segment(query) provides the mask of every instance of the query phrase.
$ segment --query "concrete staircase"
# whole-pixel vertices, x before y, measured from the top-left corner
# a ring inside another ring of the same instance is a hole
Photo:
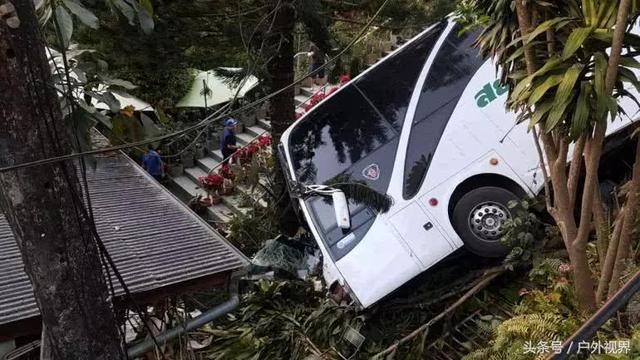
[[[199,188],[198,178],[207,175],[211,170],[216,171],[223,159],[221,151],[218,149],[209,152],[208,156],[196,160],[196,166],[185,168],[183,174],[172,178],[172,189],[183,201],[187,201],[199,194],[206,195],[204,191]],[[229,196],[223,196],[223,203],[209,207],[207,211],[209,216],[213,221],[225,223],[229,221],[234,214],[245,213],[250,209],[241,206],[241,196],[238,194]],[[243,131],[236,134],[237,140],[239,146],[246,146],[255,138],[270,131],[270,121],[265,119],[260,119],[255,125],[249,126],[243,126]],[[238,191],[245,193],[250,191],[238,187]]]
[[[173,193],[186,202],[199,194],[206,195],[204,191],[199,188],[198,178],[206,175],[212,170],[216,171],[223,159],[221,151],[218,149],[209,152],[208,156],[198,159],[194,167],[185,168],[183,174],[172,178],[171,183],[167,185]],[[209,218],[213,221],[219,223],[226,223],[230,221],[235,214],[244,214],[251,209],[242,205],[242,194],[256,197],[256,193],[245,187],[241,186],[236,186],[236,194],[222,197],[223,200],[221,204],[211,206],[207,210]],[[247,126],[242,126],[240,131],[236,134],[238,145],[245,146],[260,135],[267,134],[271,127],[269,119],[259,119],[255,125]],[[313,94],[320,90],[320,87],[307,88],[303,87],[299,89],[299,94],[295,96],[296,109],[301,108]],[[266,206],[263,200],[259,202]]]
[[[196,166],[184,169],[183,174],[172,178],[167,187],[176,195],[185,202],[200,194],[206,195],[205,191],[199,188],[198,178],[207,175],[211,170],[216,171],[223,159],[220,149],[216,149],[210,152],[207,156],[196,161]],[[258,199],[259,195],[243,186],[237,186],[236,194],[222,197],[223,203],[207,208],[208,216],[212,221],[219,223],[228,223],[234,215],[246,213],[250,208],[242,206],[242,197],[248,195],[266,206],[263,200]],[[268,133],[271,128],[270,121],[266,119],[259,119],[257,123],[242,127],[242,131],[236,134],[238,145],[245,146],[260,135]],[[391,34],[389,40],[381,42],[380,46],[373,50],[372,57],[365,60],[365,66],[370,67],[392,53],[405,41],[398,36]],[[334,85],[328,84],[323,87],[314,85],[310,87],[297,87],[294,99],[297,113],[303,113],[304,106],[314,94],[324,91],[328,92]]]

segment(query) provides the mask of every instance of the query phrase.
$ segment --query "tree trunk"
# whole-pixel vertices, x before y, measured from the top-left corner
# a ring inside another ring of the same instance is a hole
[[[573,182],[577,182],[577,178],[568,178],[567,171],[568,142],[556,131],[551,134],[541,133],[541,139],[549,168],[549,174],[553,191],[553,204],[549,211],[559,228],[572,264],[575,288],[581,307],[585,311],[592,311],[595,307],[595,301],[594,284],[586,253],[586,240],[582,238],[576,223],[573,212],[571,191],[569,187]],[[530,8],[525,0],[516,0],[515,7],[519,26],[522,36],[527,35],[536,25]],[[532,75],[537,69],[534,46],[529,46],[524,51],[527,72]],[[572,165],[572,169],[581,165],[581,161],[575,161]],[[578,169],[568,172],[574,175],[579,173]]]
[[[624,220],[624,215],[627,209],[623,207],[614,223],[614,228],[606,252],[605,260],[601,263],[601,273],[596,294],[596,300],[599,305],[605,298],[611,278],[618,250],[618,246]],[[604,250],[598,249],[599,252]]]
[[[271,30],[267,35],[267,45],[269,49],[275,51],[272,58],[267,64],[271,92],[278,91],[292,84],[294,80],[294,49],[293,34],[295,23],[295,9],[290,0],[284,1],[274,1],[274,5],[279,7],[275,12]],[[290,87],[273,97],[270,102],[271,128],[273,152],[277,154],[277,149],[282,133],[295,121],[294,106],[294,88]],[[298,225],[294,212],[292,213],[290,205],[291,201],[286,190],[286,185],[281,166],[276,166],[274,173],[275,193],[277,197],[276,204],[280,219],[280,226],[285,233],[290,234],[296,230]]]
[[[609,221],[609,217],[605,211],[602,201],[601,195],[599,190],[594,192],[593,218],[596,235],[596,247],[599,259],[599,266],[601,273],[606,259],[607,250],[610,242],[611,236]]]
[[[274,15],[273,26],[267,37],[268,48],[276,52],[272,54],[273,58],[267,63],[267,69],[269,77],[270,87],[271,92],[278,91],[292,84],[294,80],[293,38],[293,34],[295,22],[295,10],[290,1],[273,1],[277,4],[273,6],[279,6]],[[294,88],[291,87],[275,96],[270,100],[271,126],[271,131],[273,138],[273,145],[275,150],[282,134],[295,120],[294,107]]]
[[[111,308],[96,245],[91,235],[89,222],[78,209],[82,200],[75,195],[81,194],[73,162],[52,164],[0,173],[0,206],[11,226],[21,253],[25,270],[30,279],[46,332],[52,359],[122,359],[123,354],[114,315]],[[72,152],[69,133],[64,127],[56,94],[51,85],[51,75],[45,55],[44,42],[38,26],[32,1],[14,1],[21,25],[14,29],[9,29],[0,17],[0,168]]]
[[[568,189],[570,197],[570,207],[575,208],[578,186],[580,178],[582,171],[583,153],[586,139],[586,135],[582,135],[578,140],[575,145],[573,151],[569,175],[568,180]]]
[[[640,137],[637,141],[635,162],[633,168],[633,173],[628,191],[627,199],[625,205],[626,210],[620,235],[616,259],[614,265],[608,292],[610,297],[619,289],[621,276],[631,249],[631,240],[636,228],[638,209],[640,202],[638,198],[640,189]]]

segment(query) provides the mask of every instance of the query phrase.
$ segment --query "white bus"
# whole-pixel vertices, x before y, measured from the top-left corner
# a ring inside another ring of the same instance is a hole
[[[373,190],[390,195],[394,202],[389,212],[379,213],[361,204],[349,201],[346,225],[340,222],[339,211],[326,196],[304,196],[298,198],[301,211],[323,254],[323,274],[331,293],[345,293],[362,308],[370,306],[462,246],[480,256],[502,256],[506,250],[499,241],[504,223],[511,215],[507,203],[511,200],[539,193],[544,185],[535,146],[526,124],[515,126],[516,115],[505,111],[507,91],[497,79],[494,64],[481,58],[473,43],[478,33],[460,33],[460,25],[450,18],[429,28],[330,96],[290,127],[282,137],[279,154],[291,189],[300,189],[300,185],[325,184],[340,175],[348,175],[355,180],[365,181]],[[620,103],[629,116],[639,111],[633,100],[624,100]],[[632,122],[628,119],[614,121],[609,131],[617,131]]]

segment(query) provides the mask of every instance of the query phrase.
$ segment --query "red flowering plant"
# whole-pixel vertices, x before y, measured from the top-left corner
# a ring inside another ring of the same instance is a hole
[[[205,176],[199,177],[198,181],[199,181],[201,187],[211,196],[218,193],[222,188],[223,182],[224,184],[224,179],[221,175],[217,174],[209,174]]]
[[[235,175],[231,168],[228,164],[223,164],[218,171],[218,174],[224,178],[225,179],[233,180],[235,179]]]
[[[333,87],[328,91],[327,96],[332,94],[338,90],[339,88],[340,87],[337,86]]]
[[[255,155],[260,151],[260,147],[257,143],[253,142],[248,145],[245,148],[249,158],[251,158]]]
[[[259,146],[264,148],[270,146],[272,142],[272,138],[271,134],[264,134],[260,136],[257,141]]]
[[[241,148],[237,150],[236,150],[232,156],[232,162],[236,164],[239,163],[246,161],[248,157],[247,150],[246,152],[245,148]]]
[[[253,156],[259,152],[260,148],[258,144],[253,142],[246,146],[237,150],[233,155],[232,159],[234,163],[239,163],[243,164],[249,162],[253,157]]]
[[[316,93],[312,96],[311,97],[308,102],[305,106],[303,110],[308,111],[311,109],[320,102],[326,97],[326,93],[317,92],[319,93]]]

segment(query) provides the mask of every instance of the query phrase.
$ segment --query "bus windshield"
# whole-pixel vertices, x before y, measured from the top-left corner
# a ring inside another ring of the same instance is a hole
[[[297,181],[306,184],[321,184],[334,183],[338,177],[366,183],[371,189],[386,194],[392,172],[400,133],[417,80],[432,49],[446,27],[446,22],[441,22],[430,29],[353,81],[315,108],[295,125],[289,137],[288,149]],[[376,214],[361,204],[349,203],[352,216],[352,234],[344,234],[335,230],[335,215],[325,207],[331,206],[330,200],[311,198],[307,204],[327,244],[336,258],[343,256],[355,245],[371,223]],[[332,243],[344,237],[354,240],[348,244]]]

